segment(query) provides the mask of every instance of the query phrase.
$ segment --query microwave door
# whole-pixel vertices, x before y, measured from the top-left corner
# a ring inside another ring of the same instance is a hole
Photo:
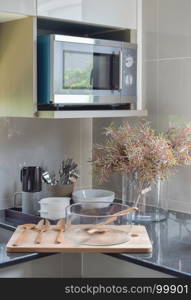
[[[54,61],[54,102],[57,103],[70,104],[91,103],[92,90],[91,81],[92,72],[93,66],[93,45],[88,45],[71,43],[59,42],[55,42]]]
[[[119,102],[119,98],[120,92],[119,88],[120,82],[120,48],[114,48],[101,46],[70,43],[60,42],[56,42],[55,46],[54,55],[54,103],[73,104],[97,104],[114,103]]]
[[[118,54],[110,53],[94,53],[93,58],[93,67],[91,79],[93,90],[98,90],[113,91],[118,91],[119,89],[119,71],[120,67],[119,60],[119,56]]]

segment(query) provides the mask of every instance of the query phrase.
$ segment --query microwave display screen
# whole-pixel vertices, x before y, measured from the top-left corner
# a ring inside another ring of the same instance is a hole
[[[63,89],[72,89],[77,90],[81,89],[88,90],[119,90],[119,55],[117,54],[94,53],[88,52],[72,51],[68,51],[64,50],[63,53]]]

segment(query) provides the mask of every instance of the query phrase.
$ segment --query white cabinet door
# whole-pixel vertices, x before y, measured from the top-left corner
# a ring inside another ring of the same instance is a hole
[[[36,14],[36,0],[0,0],[0,11],[5,12],[17,13],[22,14],[35,16]]]
[[[95,0],[97,1],[91,0],[83,0],[83,5],[82,14],[84,21],[106,25],[120,27],[135,29],[136,29],[136,0]]]
[[[137,0],[75,0],[37,0],[37,14],[40,16],[46,16],[56,18],[66,19],[76,21],[80,21],[95,24],[136,29],[136,10]]]

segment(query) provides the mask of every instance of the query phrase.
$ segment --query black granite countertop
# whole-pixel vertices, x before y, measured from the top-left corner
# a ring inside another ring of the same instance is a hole
[[[178,277],[187,277],[191,278],[191,215],[172,211],[170,211],[168,219],[164,221],[151,223],[146,225],[147,230],[153,245],[153,252],[146,254],[106,254],[121,259],[134,263]],[[46,256],[51,254],[24,253],[20,254],[6,252],[6,240],[2,244],[0,239],[0,267],[4,267],[10,265]],[[0,213],[0,227],[8,228],[14,230],[14,227],[20,224],[26,223],[26,221],[36,221],[31,219],[29,220],[21,218],[9,210],[2,210]]]
[[[162,272],[172,275],[176,277],[184,277],[191,278],[191,215],[189,214],[172,211],[169,211],[168,219],[160,222],[154,222],[146,225],[147,230],[153,245],[153,249],[152,253],[148,254],[111,254],[111,255],[124,260],[156,270]]]

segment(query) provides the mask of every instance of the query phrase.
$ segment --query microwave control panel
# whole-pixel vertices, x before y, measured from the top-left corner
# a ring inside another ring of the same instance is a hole
[[[122,95],[131,96],[136,96],[137,92],[137,49],[135,48],[124,48],[123,51],[123,71],[122,78],[123,84]]]

